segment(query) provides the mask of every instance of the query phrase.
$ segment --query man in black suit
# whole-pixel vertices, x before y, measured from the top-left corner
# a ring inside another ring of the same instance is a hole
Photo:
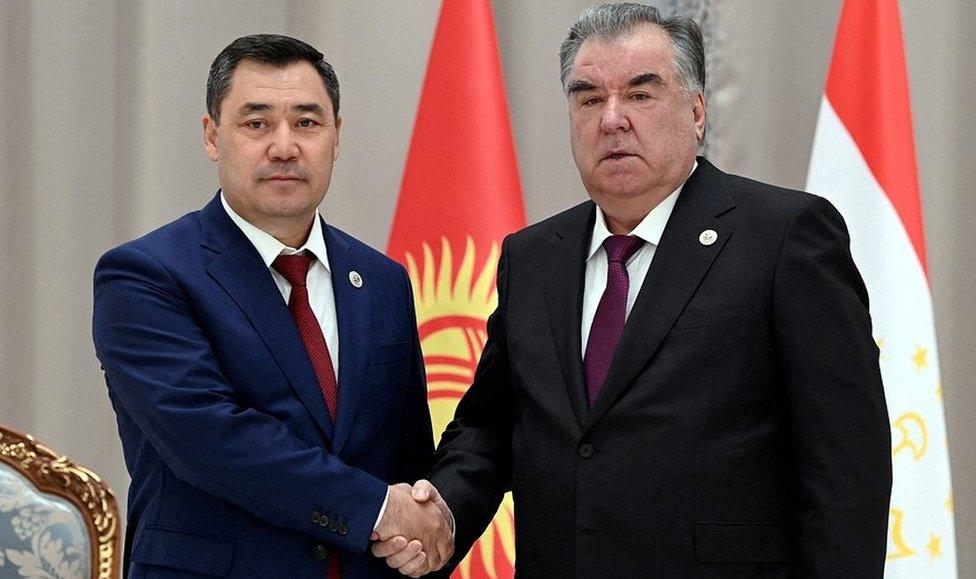
[[[442,438],[429,482],[415,485],[414,497],[446,501],[456,518],[457,554],[463,555],[489,521],[505,491],[514,491],[518,577],[882,577],[891,479],[889,426],[865,288],[851,257],[844,220],[825,199],[725,174],[697,153],[705,129],[704,55],[700,30],[690,19],[661,17],[653,7],[617,3],[588,10],[574,25],[560,52],[563,85],[568,98],[572,151],[590,200],[505,239],[497,276],[499,304],[488,323],[488,340],[475,379]],[[425,570],[411,556],[422,547],[416,541],[399,551],[390,542],[374,545],[374,552],[415,575]]]

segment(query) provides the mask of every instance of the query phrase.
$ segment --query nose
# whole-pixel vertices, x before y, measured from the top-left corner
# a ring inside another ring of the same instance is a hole
[[[299,154],[299,148],[291,127],[286,123],[280,123],[272,135],[272,140],[269,146],[268,153],[270,160],[275,161],[289,161],[296,160]]]
[[[601,123],[601,131],[609,133],[624,130],[628,130],[630,126],[629,120],[624,107],[620,100],[612,97],[608,99],[602,112]]]

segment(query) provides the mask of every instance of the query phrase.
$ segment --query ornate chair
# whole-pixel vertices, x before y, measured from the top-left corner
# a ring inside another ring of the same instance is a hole
[[[118,579],[121,553],[121,527],[116,501],[111,490],[96,474],[37,442],[30,436],[0,425],[0,578],[15,577],[37,577]]]

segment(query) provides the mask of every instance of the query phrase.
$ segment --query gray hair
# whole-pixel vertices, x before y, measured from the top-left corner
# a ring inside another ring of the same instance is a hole
[[[614,40],[630,34],[641,24],[655,25],[664,31],[670,39],[673,51],[673,68],[680,78],[685,91],[689,96],[705,90],[705,61],[702,31],[694,20],[680,16],[662,17],[658,8],[631,2],[616,4],[605,4],[585,10],[570,28],[568,36],[561,45],[559,53],[561,70],[560,77],[564,93],[568,94],[568,78],[580,47],[587,38],[595,37],[606,40]]]

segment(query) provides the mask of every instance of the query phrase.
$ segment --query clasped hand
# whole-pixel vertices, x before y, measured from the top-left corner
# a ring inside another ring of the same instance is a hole
[[[403,574],[415,578],[443,567],[454,552],[453,517],[448,507],[434,486],[426,480],[420,480],[412,487],[404,483],[391,486],[385,512],[372,537],[374,541],[371,550],[375,556],[385,558],[388,565],[399,570]]]

